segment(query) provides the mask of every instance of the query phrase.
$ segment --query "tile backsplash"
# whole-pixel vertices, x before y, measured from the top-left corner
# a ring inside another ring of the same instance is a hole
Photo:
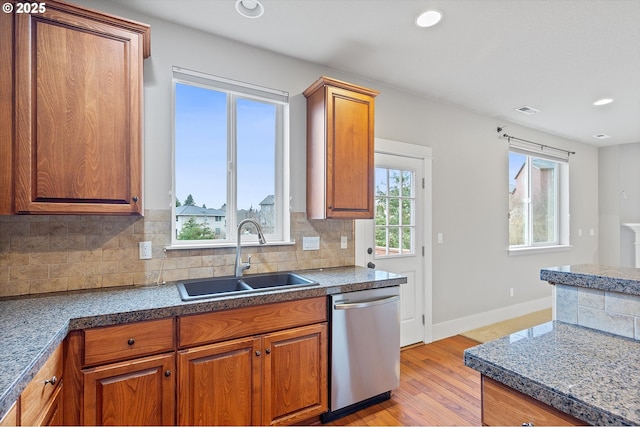
[[[623,336],[640,340],[640,296],[611,291],[563,285],[555,285],[556,319],[562,321]]]
[[[170,210],[147,210],[144,217],[72,215],[50,215],[0,216],[0,297],[96,288],[153,284],[161,280],[169,281],[216,276],[233,275],[236,248],[163,250],[170,242]],[[291,213],[292,245],[243,247],[243,259],[252,254],[252,267],[248,274],[353,265],[355,261],[353,220],[307,220],[305,213]],[[302,251],[302,236],[320,236],[320,250]],[[139,260],[138,244],[142,241],[152,241],[152,260]],[[340,236],[348,236],[348,249],[340,249]]]

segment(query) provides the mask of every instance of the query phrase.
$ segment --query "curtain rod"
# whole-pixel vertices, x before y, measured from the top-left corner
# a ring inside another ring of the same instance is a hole
[[[546,148],[549,148],[554,150],[563,152],[567,153],[567,156],[571,155],[575,155],[577,153],[574,151],[570,151],[562,149],[532,141],[512,136],[507,134],[508,133],[503,133],[500,137],[507,138],[509,142],[513,139],[516,140],[537,145],[543,150]],[[497,130],[498,133],[502,132],[503,129],[500,127],[498,127]]]

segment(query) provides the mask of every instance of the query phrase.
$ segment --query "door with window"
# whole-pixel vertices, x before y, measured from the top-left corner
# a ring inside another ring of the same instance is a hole
[[[425,331],[427,320],[425,314],[425,255],[430,256],[431,251],[425,251],[425,192],[424,159],[386,153],[376,152],[375,156],[374,201],[375,215],[373,220],[356,220],[356,264],[405,275],[408,283],[400,286],[401,298],[401,345],[403,346],[427,340]],[[427,317],[430,331],[430,316]]]

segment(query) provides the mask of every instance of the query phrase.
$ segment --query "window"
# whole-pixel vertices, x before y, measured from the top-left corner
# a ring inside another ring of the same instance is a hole
[[[376,166],[375,173],[375,233],[376,257],[415,255],[415,192],[414,187],[415,175],[413,171],[390,169]]]
[[[289,242],[288,111],[288,93],[174,67],[173,73],[174,111],[174,161],[172,246],[223,246],[236,245],[236,225],[246,217],[258,221],[268,242]],[[257,232],[251,224],[243,229],[243,242],[257,241]]]
[[[509,153],[509,249],[520,249],[568,245],[568,164],[566,160],[511,146]]]

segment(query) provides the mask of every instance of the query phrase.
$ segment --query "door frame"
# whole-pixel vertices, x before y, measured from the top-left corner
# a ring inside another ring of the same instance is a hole
[[[432,302],[432,187],[432,148],[425,146],[379,138],[375,138],[374,149],[375,153],[414,158],[422,161],[423,167],[422,171],[425,182],[424,189],[423,214],[423,234],[424,254],[422,258],[423,266],[423,308],[424,320],[423,343],[429,343],[433,341]],[[358,221],[355,221],[355,265],[366,266],[366,261],[364,255],[366,251],[366,245],[363,238],[358,236],[363,232],[362,227],[358,227]]]

